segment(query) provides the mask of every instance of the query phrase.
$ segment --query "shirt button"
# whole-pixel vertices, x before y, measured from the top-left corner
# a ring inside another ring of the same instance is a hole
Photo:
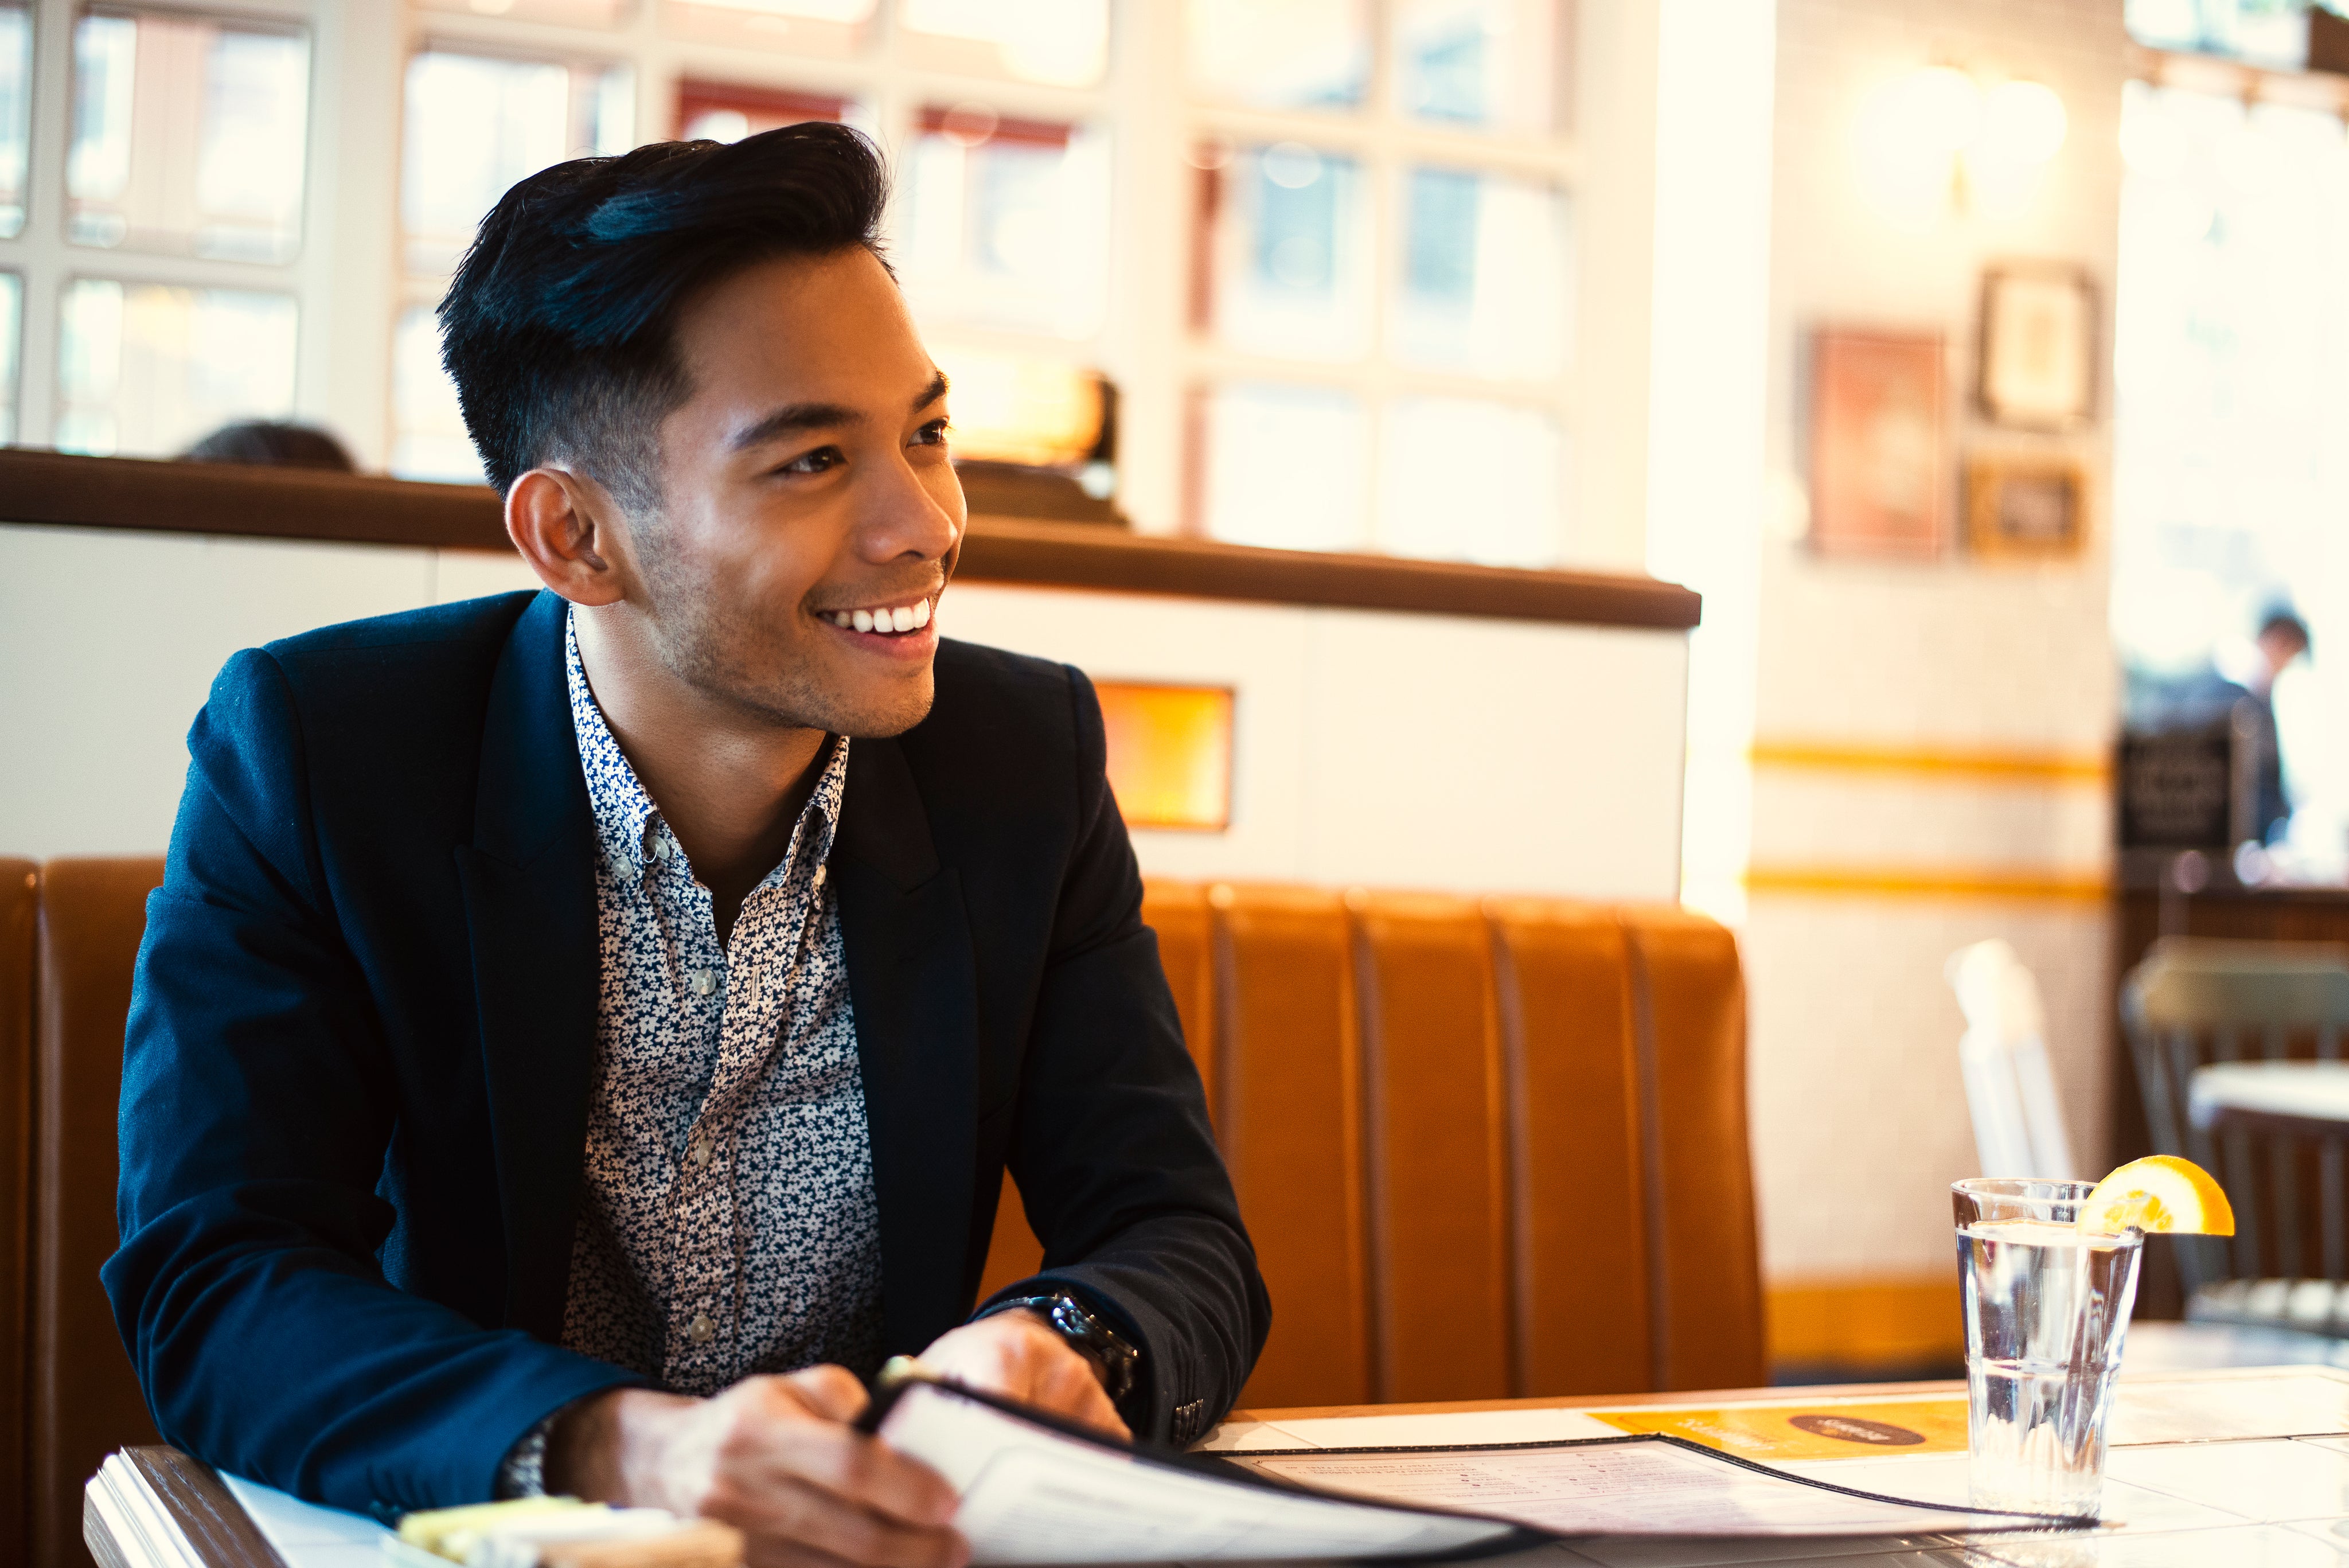
[[[689,988],[696,996],[706,998],[711,995],[717,988],[718,977],[713,970],[706,968],[698,968],[688,971],[688,978]]]
[[[698,1131],[690,1137],[688,1150],[688,1159],[698,1168],[707,1167],[711,1158],[712,1149],[710,1141],[705,1134]]]
[[[688,1330],[688,1336],[691,1343],[698,1345],[708,1344],[714,1336],[715,1325],[706,1314],[698,1314],[691,1322]]]

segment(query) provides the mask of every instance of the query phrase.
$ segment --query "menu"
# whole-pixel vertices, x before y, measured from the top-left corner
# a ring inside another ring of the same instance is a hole
[[[1715,1538],[1890,1536],[2057,1526],[2078,1521],[1938,1505],[1863,1491],[1776,1470],[1666,1433],[1440,1448],[1228,1450],[1208,1458],[1153,1452],[1117,1443],[997,1397],[916,1376],[901,1377],[877,1396],[872,1424],[892,1447],[935,1468],[962,1497],[955,1523],[971,1544],[974,1564],[1084,1563],[1414,1558],[1463,1555],[1597,1534]]]

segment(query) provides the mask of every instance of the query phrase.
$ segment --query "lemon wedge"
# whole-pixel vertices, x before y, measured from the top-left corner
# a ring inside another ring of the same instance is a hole
[[[2116,1235],[2131,1226],[2144,1232],[2232,1236],[2236,1230],[2230,1203],[2216,1179],[2199,1167],[2181,1158],[2158,1155],[2127,1162],[2099,1182],[2081,1207],[2075,1223],[2080,1233]]]

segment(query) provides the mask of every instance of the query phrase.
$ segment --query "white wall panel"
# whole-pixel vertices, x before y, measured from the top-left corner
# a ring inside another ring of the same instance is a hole
[[[235,650],[321,625],[408,608],[429,601],[434,568],[429,550],[10,525],[0,527],[0,852],[42,856],[160,852],[167,841],[187,763],[184,737],[219,669]]]
[[[952,587],[940,611],[946,634],[1071,662],[1098,678],[1227,685],[1237,690],[1234,822],[1226,833],[1137,832],[1144,869],[1165,875],[1669,899],[1675,890],[1685,641],[1679,634],[967,584]],[[218,669],[235,649],[334,622],[535,585],[520,561],[502,555],[0,525],[0,853],[151,853],[165,844],[185,767],[184,734]]]
[[[2048,1044],[2067,1127],[2079,1158],[2094,1163],[2105,1145],[2108,1122],[2105,999],[2111,995],[2109,923],[2102,905],[1908,899],[1865,901],[1782,896],[1754,899],[1741,936],[1752,1005],[1751,1109],[1765,1277],[1912,1276],[1955,1272],[1948,1183],[1981,1173],[1959,1068],[1958,1042],[1965,1025],[1940,968],[1958,946],[2002,936],[2039,977],[2047,1011]]]
[[[2109,784],[2103,778],[2003,780],[1965,776],[1767,768],[1756,770],[1754,864],[1766,867],[1858,867],[1879,871],[1905,867],[2054,874],[2090,882],[2103,878],[2109,868],[2113,834]]]

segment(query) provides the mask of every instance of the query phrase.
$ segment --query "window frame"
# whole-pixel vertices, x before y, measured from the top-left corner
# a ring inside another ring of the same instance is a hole
[[[60,340],[64,296],[73,283],[83,278],[200,289],[214,288],[289,296],[296,306],[294,418],[326,418],[328,334],[319,328],[335,294],[336,237],[321,207],[321,150],[339,140],[322,119],[332,102],[332,70],[321,67],[337,42],[335,7],[295,0],[28,0],[32,19],[32,95],[25,225],[16,236],[0,240],[0,267],[21,278],[16,443],[46,446],[53,441],[60,407]],[[280,263],[251,262],[77,244],[67,237],[67,166],[73,107],[73,31],[82,13],[93,9],[111,14],[155,12],[227,19],[306,31],[310,48],[308,117],[311,140],[304,164],[300,235],[293,259]]]
[[[408,57],[429,44],[472,52],[610,60],[634,68],[637,137],[669,134],[679,79],[818,93],[866,101],[884,147],[901,148],[923,103],[980,99],[1005,116],[1093,124],[1110,137],[1112,204],[1104,325],[1092,339],[1070,341],[960,327],[936,333],[982,348],[1055,352],[1098,366],[1121,386],[1119,504],[1142,532],[1181,533],[1197,452],[1187,438],[1196,390],[1219,377],[1346,385],[1374,412],[1392,395],[1464,396],[1553,409],[1568,452],[1560,511],[1570,531],[1560,558],[1573,566],[1639,570],[1644,550],[1657,24],[1653,18],[1561,0],[1562,77],[1556,99],[1573,126],[1543,137],[1409,119],[1394,109],[1392,48],[1382,36],[1361,109],[1288,111],[1210,103],[1188,87],[1182,9],[1174,0],[1112,0],[1104,78],[1089,88],[988,79],[900,62],[891,53],[896,0],[879,0],[864,52],[843,59],[675,36],[661,24],[661,0],[638,0],[611,26],[429,9],[419,0],[352,6],[324,0],[145,0],[155,8],[305,25],[311,35],[311,106],[301,251],[285,266],[97,250],[64,241],[64,172],[75,0],[28,0],[34,25],[33,96],[26,229],[0,244],[0,267],[23,276],[17,441],[46,442],[55,420],[59,291],[76,271],[140,281],[291,293],[301,311],[295,415],[333,427],[366,467],[381,467],[393,438],[392,363],[398,315],[429,289],[403,269],[399,214],[403,88]],[[1412,161],[1535,178],[1558,186],[1570,203],[1569,360],[1553,385],[1537,387],[1381,363],[1328,366],[1232,354],[1193,327],[1191,145],[1209,134],[1358,149],[1371,159],[1380,337],[1400,261],[1400,171]]]

